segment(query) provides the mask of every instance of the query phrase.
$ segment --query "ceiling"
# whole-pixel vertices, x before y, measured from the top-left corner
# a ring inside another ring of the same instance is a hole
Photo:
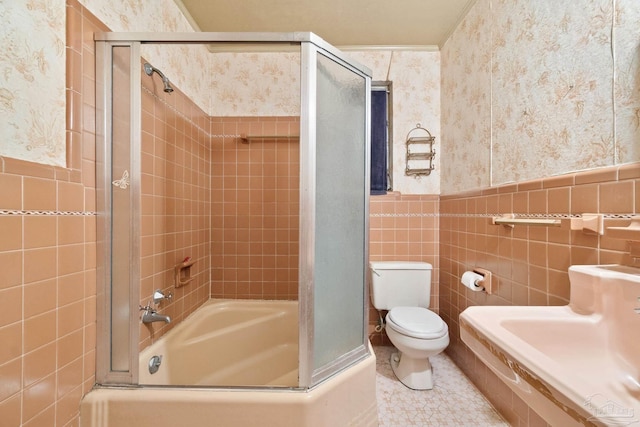
[[[277,0],[174,0],[183,11],[196,30],[208,32],[313,32],[331,44],[340,48],[393,47],[441,47],[475,0]]]

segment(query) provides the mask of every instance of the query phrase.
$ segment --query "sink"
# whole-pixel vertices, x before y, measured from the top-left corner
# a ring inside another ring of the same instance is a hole
[[[613,265],[598,266],[570,266],[569,271],[571,290],[570,304],[566,306],[471,306],[460,314],[461,338],[479,358],[485,362],[506,384],[550,424],[566,426],[577,425],[628,425],[640,422],[640,314],[633,309],[640,306],[640,268]]]
[[[561,362],[580,363],[582,359],[606,357],[607,349],[607,342],[600,316],[577,316],[573,315],[565,310],[557,310],[544,313],[549,317],[537,318],[532,316],[525,318],[515,316],[501,320],[500,326],[544,355],[554,360]],[[588,348],[592,351],[584,352]]]

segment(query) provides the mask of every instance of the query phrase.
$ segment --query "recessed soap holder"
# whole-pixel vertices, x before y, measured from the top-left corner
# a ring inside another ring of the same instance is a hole
[[[186,257],[183,261],[175,266],[175,288],[180,287],[186,285],[194,279],[191,276],[191,268],[195,262],[195,260],[192,260],[191,257]]]

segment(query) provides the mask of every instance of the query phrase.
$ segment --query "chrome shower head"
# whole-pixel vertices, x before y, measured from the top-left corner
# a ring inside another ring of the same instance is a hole
[[[148,76],[152,76],[153,72],[156,72],[161,78],[163,82],[164,86],[164,92],[169,93],[173,92],[174,89],[172,87],[168,78],[158,69],[154,67],[150,64],[148,63],[144,63],[143,67],[145,72]]]

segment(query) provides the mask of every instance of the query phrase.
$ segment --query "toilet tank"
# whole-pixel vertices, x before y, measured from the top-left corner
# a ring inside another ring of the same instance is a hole
[[[397,306],[414,306],[428,308],[430,304],[430,293],[432,265],[425,262],[397,261],[379,261],[370,263],[371,285],[370,292],[373,306],[380,310],[389,310]]]

